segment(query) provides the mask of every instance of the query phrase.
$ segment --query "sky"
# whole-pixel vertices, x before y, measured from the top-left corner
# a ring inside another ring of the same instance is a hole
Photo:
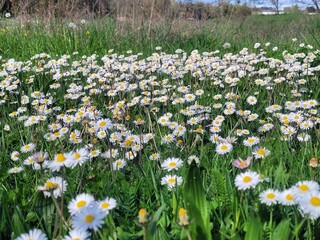
[[[294,5],[298,5],[300,8],[304,9],[308,6],[313,6],[312,1],[310,0],[279,0],[280,4],[280,9],[282,9],[285,7]],[[272,4],[269,3],[272,1],[268,0],[241,0],[241,3],[247,3],[252,6],[253,5],[257,7],[272,7]],[[215,3],[218,1],[216,0],[201,0],[201,2],[210,3]],[[232,0],[231,1],[232,3]]]

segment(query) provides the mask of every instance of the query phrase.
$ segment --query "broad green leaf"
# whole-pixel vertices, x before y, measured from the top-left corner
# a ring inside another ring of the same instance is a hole
[[[290,233],[291,231],[290,226],[290,222],[292,222],[288,219],[280,222],[274,231],[272,235],[272,239],[277,239],[286,240],[290,238]]]
[[[153,214],[152,218],[147,227],[147,234],[148,238],[153,239],[155,239],[157,232],[160,228],[158,225],[159,221],[160,223],[160,218],[162,213],[164,209],[164,206],[162,206]]]
[[[14,213],[12,217],[12,230],[13,232],[16,236],[22,234],[20,233],[24,233],[26,230],[25,224],[25,220],[24,219],[21,211],[19,207],[17,205],[14,212]]]
[[[184,198],[189,217],[193,223],[190,226],[190,232],[194,240],[195,239],[207,239],[207,240],[211,239],[210,218],[209,214],[208,205],[205,194],[202,184],[202,181],[199,168],[195,162],[192,162],[188,170],[188,171],[184,187]]]
[[[244,239],[247,240],[258,240],[262,239],[263,235],[263,228],[261,223],[254,214],[251,214],[249,217],[248,221],[246,224],[246,234]]]

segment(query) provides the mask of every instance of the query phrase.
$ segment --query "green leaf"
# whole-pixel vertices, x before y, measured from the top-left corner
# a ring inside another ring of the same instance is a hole
[[[31,211],[32,212],[28,212],[28,213],[25,220],[27,222],[31,221],[32,222],[37,220],[37,214],[35,212]]]
[[[250,240],[255,239],[253,240],[258,240],[262,239],[263,235],[263,229],[262,225],[255,215],[253,214],[252,213],[249,217],[249,219],[245,226],[247,230],[246,234],[244,239],[246,240]]]
[[[272,235],[272,239],[277,239],[286,240],[290,238],[290,233],[291,231],[290,226],[290,222],[292,222],[288,219],[280,222],[274,231]]]
[[[14,213],[12,217],[12,230],[13,232],[16,236],[22,234],[20,233],[24,233],[26,231],[25,222],[21,211],[19,207],[17,206],[16,205]]]
[[[190,226],[190,232],[194,240],[195,239],[206,239],[210,240],[212,238],[211,235],[210,222],[208,206],[204,190],[202,185],[202,181],[199,168],[195,162],[192,162],[189,168],[186,179],[184,187],[184,198],[189,217],[193,223]]]
[[[154,213],[152,218],[147,227],[147,234],[148,238],[153,239],[155,239],[156,234],[157,236],[157,231],[159,230],[158,223],[160,222],[160,218],[163,211],[165,207],[163,206],[162,206]]]

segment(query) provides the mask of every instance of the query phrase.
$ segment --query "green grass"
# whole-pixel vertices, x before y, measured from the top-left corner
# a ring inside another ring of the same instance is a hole
[[[289,51],[293,48],[291,38],[296,38],[301,42],[315,46],[319,46],[319,16],[313,16],[294,14],[286,14],[288,15],[270,16],[253,15],[242,19],[236,18],[227,18],[196,23],[192,22],[177,20],[171,26],[167,23],[156,23],[149,35],[147,27],[143,25],[136,29],[131,29],[131,23],[117,23],[111,19],[104,19],[90,20],[83,24],[76,20],[77,29],[68,28],[68,24],[73,21],[60,20],[21,22],[15,19],[0,19],[0,38],[1,42],[0,53],[4,58],[28,59],[32,55],[43,52],[53,55],[70,54],[76,51],[83,55],[97,53],[101,55],[106,54],[109,49],[113,49],[117,52],[124,53],[129,50],[151,54],[156,46],[162,46],[164,51],[171,52],[179,48],[189,52],[196,48],[202,51],[212,51],[220,48],[226,42],[231,43],[233,50],[237,51],[245,47],[252,48],[255,42],[265,43],[270,41],[273,46],[283,47]]]

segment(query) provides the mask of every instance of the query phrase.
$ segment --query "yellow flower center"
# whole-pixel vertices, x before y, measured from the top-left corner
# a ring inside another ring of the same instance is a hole
[[[138,214],[141,215],[146,215],[147,213],[146,209],[144,208],[142,208],[140,209]]]
[[[90,223],[94,221],[95,217],[93,215],[89,214],[85,217],[85,223]]]
[[[186,214],[187,212],[184,208],[180,208],[178,213],[180,217],[181,216],[182,216]]]
[[[48,190],[54,189],[58,188],[59,185],[56,183],[49,181],[45,183],[45,188]]]
[[[245,167],[246,166],[246,162],[244,161],[240,161],[240,163],[239,163],[241,167]]]
[[[291,201],[293,200],[293,196],[291,194],[287,194],[286,196],[286,200]]]
[[[262,148],[261,148],[257,150],[257,154],[262,155],[266,154],[265,153],[265,150]]]
[[[59,162],[64,162],[66,159],[64,155],[65,154],[59,153],[56,157],[56,161]]]
[[[106,122],[100,122],[99,126],[102,127],[106,126]]]
[[[122,162],[120,161],[119,160],[116,164],[117,166],[121,166]]]
[[[221,150],[225,151],[229,148],[225,145],[222,145],[221,148]]]
[[[103,208],[107,208],[111,205],[107,202],[105,202],[101,204],[101,207]]]
[[[132,141],[128,139],[128,140],[125,141],[125,146],[131,146],[132,142]]]
[[[249,176],[245,176],[243,179],[243,180],[245,183],[249,183],[251,181],[251,177]]]
[[[169,181],[167,182],[171,183],[175,183],[176,182],[175,178],[171,178],[167,180]]]
[[[77,159],[76,160],[80,158],[82,156],[78,153],[74,153],[73,157],[75,158],[73,159]]]
[[[74,238],[71,239],[73,240],[82,240],[80,238],[76,237]]]
[[[171,167],[175,167],[177,165],[176,162],[170,162],[169,165]]]
[[[275,198],[275,194],[273,193],[269,193],[265,196],[269,199],[274,199]]]
[[[320,205],[320,198],[318,197],[313,197],[310,199],[310,203],[314,206],[315,206],[319,207]]]
[[[304,192],[305,192],[309,190],[309,187],[306,185],[303,185],[299,186],[299,189]]]
[[[77,205],[78,208],[82,208],[86,203],[86,201],[82,200],[78,202]]]

